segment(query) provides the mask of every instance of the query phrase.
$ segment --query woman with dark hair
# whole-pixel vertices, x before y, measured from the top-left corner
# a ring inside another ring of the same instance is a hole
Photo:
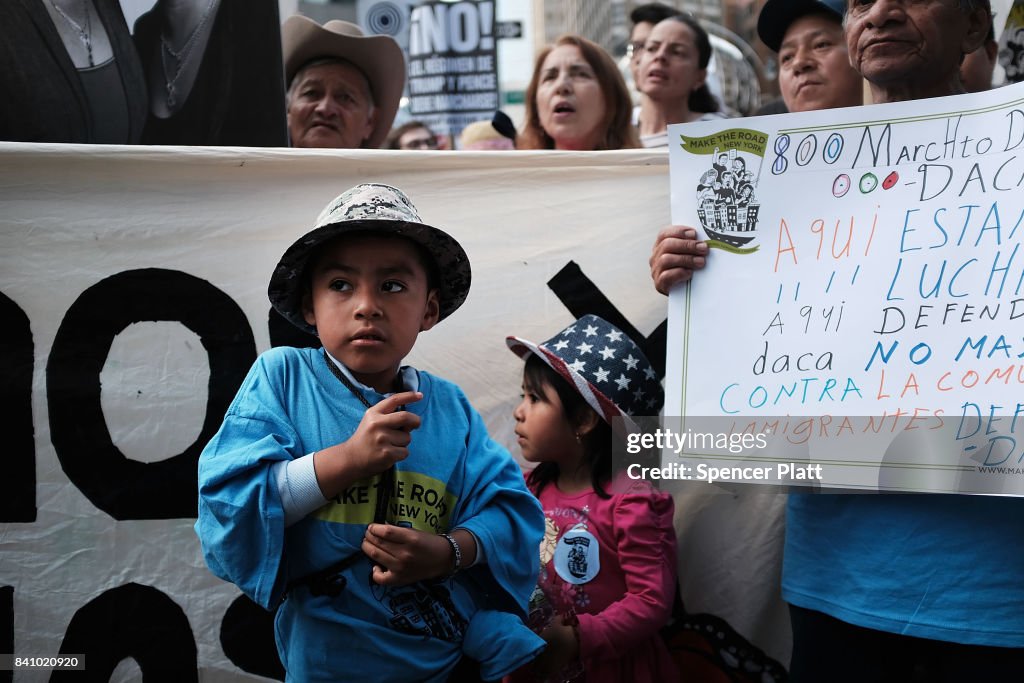
[[[639,131],[644,147],[666,146],[667,142],[667,125],[720,117],[718,104],[705,83],[707,67],[711,57],[711,47],[708,34],[693,17],[684,14],[667,18],[656,25],[648,37],[640,60],[638,89],[647,97],[646,105],[640,112]]]
[[[637,135],[630,121],[632,104],[625,83],[612,58],[598,45],[578,35],[565,35],[539,53],[533,75],[526,92],[526,124],[517,144],[517,149],[607,150],[640,147]]]

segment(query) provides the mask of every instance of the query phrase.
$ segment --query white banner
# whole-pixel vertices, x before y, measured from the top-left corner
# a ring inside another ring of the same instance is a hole
[[[673,296],[670,363],[667,414],[689,416],[675,430],[683,434],[709,417],[723,434],[747,434],[759,442],[725,450],[687,446],[668,454],[685,478],[701,478],[692,461],[739,466],[729,478],[850,488],[1024,495],[1024,194],[1024,88],[1009,87],[975,95],[674,127],[671,131],[673,221],[701,227],[713,249],[707,270]]]
[[[517,454],[511,413],[520,392],[522,364],[504,345],[508,333],[542,342],[575,318],[562,300],[586,303],[603,297],[646,337],[665,319],[665,299],[653,291],[647,263],[654,235],[668,220],[668,159],[664,152],[481,153],[0,145],[0,287],[4,335],[5,433],[9,438],[0,485],[0,637],[9,613],[16,655],[86,654],[86,668],[96,674],[115,667],[114,680],[139,680],[139,668],[176,666],[186,680],[246,680],[231,633],[246,621],[237,589],[214,578],[204,566],[194,532],[195,460],[256,354],[270,347],[275,334],[268,326],[267,282],[280,254],[312,224],[327,201],[358,182],[381,181],[405,190],[426,222],[446,230],[461,242],[472,260],[473,286],[464,307],[418,340],[409,362],[457,382],[480,410],[495,436]],[[683,594],[690,612],[713,612],[774,657],[785,660],[788,640],[777,586],[780,498],[713,496],[677,500]],[[46,680],[50,673],[23,671],[14,680]],[[725,553],[722,537],[736,541]]]

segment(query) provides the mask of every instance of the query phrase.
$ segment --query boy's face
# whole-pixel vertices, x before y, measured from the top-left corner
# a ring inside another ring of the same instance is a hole
[[[346,365],[357,380],[381,393],[395,391],[394,382],[401,362],[413,347],[419,332],[430,329],[439,319],[438,290],[429,288],[427,274],[416,246],[404,238],[354,235],[324,246],[317,256],[310,271],[310,290],[302,302],[305,321],[316,327],[321,343],[332,356]]]

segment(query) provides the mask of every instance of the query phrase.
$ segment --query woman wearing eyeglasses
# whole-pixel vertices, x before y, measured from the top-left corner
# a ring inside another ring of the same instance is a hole
[[[384,145],[384,149],[411,150],[435,150],[441,148],[439,138],[425,123],[418,121],[409,121],[391,131]]]
[[[720,117],[719,105],[705,83],[707,68],[711,55],[711,48],[708,35],[695,19],[687,15],[677,15],[661,21],[653,28],[644,45],[640,59],[638,89],[647,97],[639,117],[639,133],[644,147],[659,147],[667,145],[667,125]]]

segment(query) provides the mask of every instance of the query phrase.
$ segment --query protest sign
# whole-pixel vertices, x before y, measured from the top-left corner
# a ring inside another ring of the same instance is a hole
[[[495,4],[493,0],[463,0],[459,2],[425,2],[412,9],[410,18],[408,80],[409,110],[412,117],[429,125],[435,132],[455,136],[469,123],[490,118],[499,107],[495,23]]]
[[[675,425],[681,435],[699,423],[698,417],[716,418],[717,432],[769,436],[767,446],[726,450],[677,445],[666,455],[678,463],[707,455],[720,464],[748,461],[769,466],[768,480],[834,487],[1024,495],[1024,252],[1024,198],[1024,89],[1012,87],[981,94],[799,114],[676,126],[670,129],[673,222],[698,226],[713,247],[707,270],[672,295],[669,340],[679,344],[670,350],[666,414],[690,418]]]

